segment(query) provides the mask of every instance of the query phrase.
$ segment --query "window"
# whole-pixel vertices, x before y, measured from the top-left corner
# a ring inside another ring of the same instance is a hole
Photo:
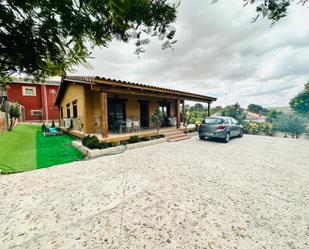
[[[31,115],[37,117],[41,117],[42,115],[42,110],[31,110]]]
[[[27,87],[23,86],[22,88],[23,96],[36,96],[36,88],[34,87]]]
[[[232,118],[231,119],[232,123],[234,124],[238,124],[238,121],[236,119]]]
[[[66,108],[67,110],[67,118],[70,118],[70,104],[67,104]]]
[[[77,101],[76,100],[72,102],[73,108],[73,118],[77,118],[78,116],[77,105]]]
[[[60,110],[60,117],[63,118],[63,107],[61,107]]]
[[[168,102],[159,102],[159,109],[162,113],[164,117],[170,117],[170,103]]]
[[[225,121],[223,119],[219,118],[204,118],[203,121],[204,124],[221,124]]]

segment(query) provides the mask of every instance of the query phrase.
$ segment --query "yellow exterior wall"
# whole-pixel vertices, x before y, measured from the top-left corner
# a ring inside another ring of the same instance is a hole
[[[96,91],[92,91],[89,86],[85,86],[85,106],[86,110],[85,117],[85,127],[84,132],[89,133],[101,133],[101,117],[100,96],[100,92]]]
[[[60,109],[62,106],[63,110],[63,118],[67,118],[67,104],[70,104],[70,118],[72,118],[73,114],[73,106],[72,102],[77,100],[77,108],[78,118],[80,119],[81,123],[84,123],[85,103],[84,93],[84,89],[83,85],[69,83],[66,89],[63,97],[60,103]],[[64,124],[63,119],[60,119],[60,125],[63,126]]]
[[[61,101],[59,106],[63,108],[63,118],[67,118],[66,104],[70,103],[71,120],[73,116],[73,107],[72,102],[76,100],[77,102],[78,119],[74,120],[74,125],[73,129],[78,130],[85,133],[101,133],[101,109],[100,92],[91,90],[89,85],[85,85],[70,83],[66,83],[68,84]],[[149,126],[153,127],[150,120],[151,116],[158,107],[159,109],[159,102],[170,102],[170,112],[172,117],[175,117],[176,112],[175,108],[176,104],[176,99],[167,99],[143,96],[131,95],[117,94],[118,99],[126,99],[126,117],[131,119],[140,120],[140,104],[139,100],[145,100],[149,101]],[[115,94],[108,94],[108,98],[115,98],[117,96]],[[63,119],[60,119],[60,125],[64,127]],[[82,128],[78,124],[76,120],[83,124]]]

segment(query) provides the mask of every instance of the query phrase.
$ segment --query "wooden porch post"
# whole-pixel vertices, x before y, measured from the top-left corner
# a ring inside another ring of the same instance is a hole
[[[100,97],[101,115],[101,120],[102,138],[104,138],[108,137],[108,122],[107,105],[107,93],[103,92],[101,92]]]
[[[180,107],[179,109],[180,105],[180,101],[179,97],[176,101],[176,114],[177,124],[177,128],[180,128]]]
[[[211,102],[208,102],[208,117],[210,117],[210,108]]]
[[[185,100],[182,100],[182,112],[184,116],[185,110]]]

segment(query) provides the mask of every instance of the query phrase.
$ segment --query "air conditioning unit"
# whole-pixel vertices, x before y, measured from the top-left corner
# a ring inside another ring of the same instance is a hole
[[[71,119],[67,118],[65,118],[64,121],[64,127],[68,129],[71,128]]]

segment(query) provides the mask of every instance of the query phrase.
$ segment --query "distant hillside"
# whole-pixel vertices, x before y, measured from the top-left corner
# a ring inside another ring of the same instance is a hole
[[[288,106],[283,106],[279,107],[267,107],[267,109],[273,109],[277,111],[286,112],[284,113],[292,112],[292,109]]]

